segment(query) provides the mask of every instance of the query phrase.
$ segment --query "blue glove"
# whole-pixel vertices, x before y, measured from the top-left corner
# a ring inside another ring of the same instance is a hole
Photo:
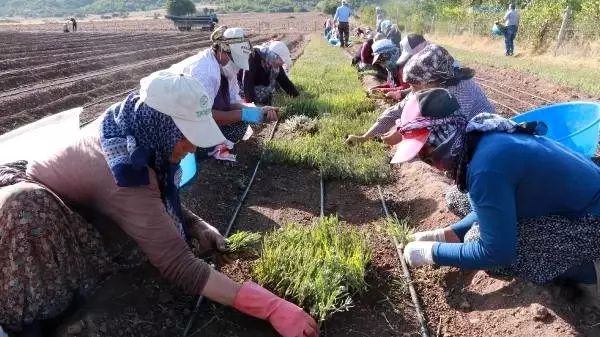
[[[262,108],[252,107],[245,107],[241,109],[241,113],[242,121],[250,123],[258,123],[262,122],[264,114]]]

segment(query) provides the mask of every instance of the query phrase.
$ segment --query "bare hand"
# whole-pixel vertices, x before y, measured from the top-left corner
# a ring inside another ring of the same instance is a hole
[[[347,145],[357,145],[362,143],[366,141],[367,140],[365,137],[356,135],[349,135],[345,141],[346,146]]]
[[[265,106],[263,107],[262,107],[264,114],[265,112],[265,116],[264,120],[268,122],[275,121],[279,120],[279,116],[280,108],[276,107],[269,106]]]
[[[227,245],[225,239],[216,228],[212,226],[203,220],[199,218],[192,223],[189,227],[190,236],[198,241],[200,249],[206,251],[210,250],[225,251],[227,250]]]
[[[386,93],[386,98],[391,99],[395,101],[399,101],[402,100],[403,96],[403,95],[402,91],[394,91]]]
[[[382,137],[383,142],[387,145],[389,146],[393,146],[401,142],[402,140],[402,136],[400,132],[397,132],[396,128],[393,128],[393,129],[389,131],[385,134]]]

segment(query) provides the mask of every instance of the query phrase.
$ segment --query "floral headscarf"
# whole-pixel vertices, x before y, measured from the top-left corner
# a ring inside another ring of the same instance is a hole
[[[442,82],[445,80],[454,78],[455,74],[454,59],[446,49],[436,44],[428,44],[423,50],[412,56],[403,69],[403,81],[409,84],[425,84]]]
[[[181,178],[181,170],[179,165],[170,163],[169,158],[175,146],[184,136],[175,124],[171,117],[151,108],[140,101],[140,96],[132,92],[123,102],[115,104],[108,109],[101,124],[100,133],[101,146],[110,169],[117,185],[123,187],[134,187],[150,185],[148,168],[153,169],[156,173],[161,196],[166,209],[183,237],[187,238],[187,233],[183,219],[181,204],[179,197],[178,185]]]
[[[427,143],[436,148],[426,157],[421,157],[422,160],[431,164],[435,162],[453,179],[461,191],[466,192],[466,173],[468,163],[482,135],[488,132],[519,133],[533,135],[541,135],[546,133],[546,125],[542,122],[533,122],[520,124],[495,114],[485,113],[478,114],[469,121],[462,115],[456,113],[450,116],[439,118],[431,118],[421,117],[402,126],[397,119],[397,130],[401,133],[422,129],[428,129],[430,133]]]

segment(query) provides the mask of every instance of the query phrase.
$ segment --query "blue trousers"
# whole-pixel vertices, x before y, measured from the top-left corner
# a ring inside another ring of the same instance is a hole
[[[505,51],[506,55],[513,55],[514,51],[514,40],[516,36],[518,30],[517,26],[512,25],[510,26],[506,26],[504,33],[505,43]]]

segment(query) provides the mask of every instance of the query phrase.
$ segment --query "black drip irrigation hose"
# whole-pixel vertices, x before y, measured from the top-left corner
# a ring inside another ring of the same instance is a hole
[[[325,203],[325,184],[322,172],[320,172],[320,217],[321,219],[324,217],[325,209],[324,205]]]
[[[224,237],[228,237],[232,230],[238,215],[245,200],[254,181],[258,171],[264,155],[266,148],[263,148],[259,158],[249,181],[233,213],[228,223],[228,226],[224,234]],[[182,337],[187,337],[190,330],[193,325],[202,305],[205,300],[204,296],[199,296],[189,319],[187,323],[184,331]],[[279,120],[277,120],[267,139],[269,142],[273,137],[275,132],[278,126]]]
[[[392,237],[394,245],[395,245],[399,260],[400,260],[406,282],[408,286],[411,297],[420,326],[420,337],[429,337],[429,334],[427,326],[427,322],[420,304],[419,298],[415,288],[407,265],[404,259],[403,254],[403,246],[397,241],[395,237]],[[377,186],[382,207],[386,217],[389,218],[390,216],[385,200],[382,189],[380,185]]]

